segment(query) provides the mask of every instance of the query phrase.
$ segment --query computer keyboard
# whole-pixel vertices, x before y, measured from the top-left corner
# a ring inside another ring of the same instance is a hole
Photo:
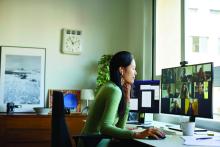
[[[140,123],[137,121],[127,121],[127,124],[131,124],[140,125],[148,125],[152,124],[152,122],[148,122]]]
[[[155,126],[150,125],[152,124],[148,125],[142,124],[144,125],[138,125],[136,126],[144,129],[146,129],[151,128]]]
[[[137,121],[127,121],[127,124],[141,124]]]

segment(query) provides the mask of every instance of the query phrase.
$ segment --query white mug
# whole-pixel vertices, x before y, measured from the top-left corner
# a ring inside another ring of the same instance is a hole
[[[195,124],[195,122],[182,122],[180,125],[181,130],[182,128],[183,136],[193,136],[194,132]]]

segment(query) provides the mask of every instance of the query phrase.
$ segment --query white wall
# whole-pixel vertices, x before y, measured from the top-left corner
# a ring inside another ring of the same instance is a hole
[[[134,55],[136,62],[136,68],[138,72],[136,78],[138,79],[142,79],[143,75],[142,69],[143,65],[143,59],[142,55],[143,47],[143,24],[144,6],[144,0],[134,1],[136,0],[130,0],[129,11],[129,17],[130,15],[129,24],[129,33],[130,31],[129,37],[129,41],[128,43]]]
[[[152,47],[152,0],[130,0],[129,5],[129,48],[134,55],[136,60],[138,74],[137,75],[137,79],[151,79],[152,69],[152,51],[151,53]]]
[[[98,60],[102,54],[107,54],[116,52],[118,50],[128,50],[128,18],[129,20],[128,11],[128,4],[127,0],[0,0],[0,45],[18,46],[39,47],[46,48],[46,86],[45,91],[47,97],[47,89],[72,89],[95,88],[97,64]],[[60,53],[61,41],[61,28],[75,29],[82,30],[82,51],[81,55],[70,55]]]

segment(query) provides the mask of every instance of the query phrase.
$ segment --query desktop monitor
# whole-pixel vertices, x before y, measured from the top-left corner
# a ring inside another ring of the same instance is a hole
[[[197,117],[212,118],[213,114],[212,113],[212,94],[213,72],[213,62],[205,63],[190,65],[186,65],[181,67],[177,67],[162,69],[161,86],[161,113],[189,116],[193,118]]]
[[[135,81],[132,88],[130,103],[130,112],[129,117],[132,118],[128,120],[134,119],[138,119],[138,113],[159,113],[159,108],[160,86],[160,81],[158,80],[135,80]]]

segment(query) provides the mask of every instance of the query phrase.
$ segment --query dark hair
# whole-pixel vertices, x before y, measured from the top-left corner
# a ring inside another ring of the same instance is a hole
[[[133,59],[133,57],[131,53],[127,51],[121,51],[112,56],[112,57],[110,61],[110,80],[113,82],[121,89],[122,93],[122,97],[119,104],[118,111],[119,116],[120,116],[124,115],[125,111],[125,107],[126,103],[124,96],[123,89],[122,91],[121,79],[121,75],[119,71],[119,67],[126,67],[130,65]]]

